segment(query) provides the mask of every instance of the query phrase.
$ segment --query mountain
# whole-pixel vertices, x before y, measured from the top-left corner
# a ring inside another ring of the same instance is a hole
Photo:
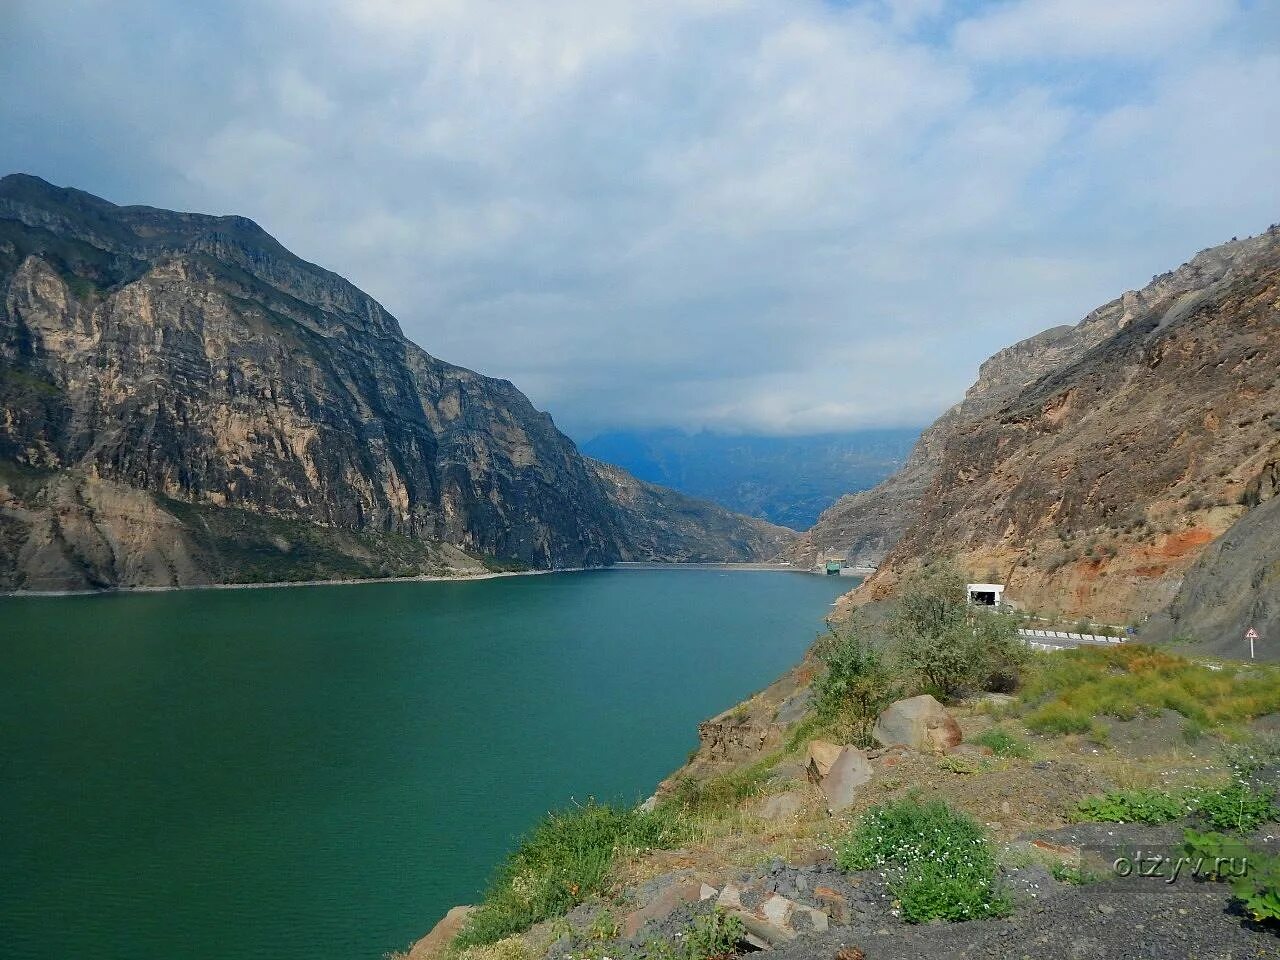
[[[496,566],[547,568],[602,565],[630,557],[756,559],[774,554],[790,539],[787,531],[704,504],[682,511],[677,522],[656,514],[670,502],[662,496],[633,497],[593,463],[511,384],[442,362],[406,340],[393,316],[343,278],[294,256],[252,221],[115,204],[32,177],[14,174],[0,180],[0,586],[39,589],[392,575],[476,570]]]
[[[1188,572],[1171,604],[1142,628],[1144,639],[1191,642],[1193,652],[1242,658],[1247,655],[1246,630],[1255,629],[1260,638],[1254,647],[1258,659],[1280,660],[1280,495],[1280,459],[1272,459],[1246,494],[1245,503],[1253,505],[1221,538],[1208,547]]]
[[[621,466],[636,477],[714,501],[731,510],[799,530],[811,527],[820,513],[845,492],[873,486],[901,467],[920,431],[912,429],[885,429],[799,437],[718,434],[708,431],[689,433],[673,429],[641,431],[620,431],[601,434],[582,444],[584,454]]]
[[[1232,557],[1231,569],[1253,573],[1273,546],[1260,510],[1272,511],[1264,480],[1280,453],[1280,227],[1205,251],[1178,269],[1096,310],[1075,327],[1049,330],[991,358],[963,402],[926,431],[903,472],[864,497],[882,507],[882,515],[863,522],[855,511],[839,542],[827,515],[794,552],[840,547],[889,528],[889,551],[879,571],[861,589],[856,599],[888,595],[903,576],[935,556],[952,555],[973,574],[1007,582],[1010,597],[1028,608],[1117,622],[1153,613],[1180,596],[1182,618],[1193,621],[1214,591],[1205,586],[1225,569],[1221,562],[1186,576],[1210,545],[1239,522],[1218,552]]]

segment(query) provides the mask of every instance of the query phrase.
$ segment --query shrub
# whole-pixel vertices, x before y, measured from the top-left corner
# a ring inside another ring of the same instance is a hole
[[[673,848],[683,841],[689,832],[683,821],[669,810],[646,811],[622,809],[592,802],[566,811],[551,813],[521,841],[498,871],[482,904],[472,913],[454,945],[459,949],[497,942],[543,920],[559,916],[601,889],[617,857],[649,848]]]
[[[1234,898],[1255,921],[1273,924],[1280,919],[1280,857],[1261,850],[1246,848],[1240,840],[1218,833],[1202,833],[1187,829],[1185,833],[1185,849],[1191,860],[1195,874],[1211,879],[1230,881]]]
[[[1233,829],[1242,833],[1250,831],[1265,823],[1275,819],[1275,790],[1269,787],[1255,788],[1243,783],[1237,782],[1220,789],[1201,793],[1196,802],[1196,813],[1210,825],[1218,830]]]
[[[816,708],[820,716],[825,720],[848,726],[859,745],[871,744],[870,730],[878,714],[902,695],[902,687],[874,645],[863,637],[860,625],[853,623],[838,631],[832,628],[817,644],[817,654],[827,669],[815,682]]]
[[[745,927],[740,919],[718,909],[712,913],[699,918],[688,928],[683,939],[686,960],[709,960],[714,957],[724,957],[737,952],[738,945],[746,935]]]
[[[1188,796],[1156,790],[1138,789],[1125,791],[1114,791],[1103,795],[1087,798],[1081,801],[1077,809],[1076,819],[1088,821],[1159,824],[1179,819],[1191,813],[1195,808],[1194,800]]]
[[[1232,883],[1233,895],[1255,921],[1275,923],[1280,920],[1280,857],[1254,851],[1249,858],[1246,874]]]
[[[973,743],[990,748],[996,756],[1028,759],[1031,755],[1030,745],[1024,740],[998,728],[994,728],[984,732],[973,739]]]
[[[890,623],[896,660],[904,673],[918,677],[921,683],[944,699],[952,699],[972,689],[1012,690],[1029,653],[1017,634],[1018,618],[987,608],[974,607],[968,604],[965,579],[952,567],[944,563],[924,571],[905,586]]]
[[[891,891],[900,903],[904,920],[918,924],[936,919],[961,920],[1003,915],[1011,906],[995,885],[996,861],[984,833],[975,821],[937,801],[922,803],[910,798],[870,808],[837,847],[837,864],[848,871],[887,867]]]

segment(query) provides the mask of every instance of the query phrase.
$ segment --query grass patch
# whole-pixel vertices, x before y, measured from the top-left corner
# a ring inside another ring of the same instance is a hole
[[[998,728],[994,728],[984,732],[973,738],[972,743],[987,747],[997,756],[1027,759],[1031,758],[1031,747],[1026,741],[1004,730]]]
[[[1179,819],[1188,815],[1195,810],[1194,798],[1188,794],[1146,789],[1115,791],[1102,795],[1086,798],[1079,805],[1074,819],[1083,821],[1102,822],[1160,824]]]
[[[714,958],[728,958],[738,954],[741,942],[747,935],[746,927],[740,919],[717,908],[713,913],[698,918],[678,936],[678,945],[659,940],[652,940],[646,946],[646,956],[651,960],[710,960]]]
[[[481,906],[473,913],[452,946],[461,949],[495,943],[523,931],[538,922],[560,916],[589,897],[601,891],[617,859],[648,849],[669,849],[679,845],[687,836],[688,826],[668,808],[649,812],[594,803],[550,814],[524,838],[500,868]]]
[[[1145,789],[1112,792],[1083,800],[1079,806],[1075,818],[1083,821],[1160,824],[1195,815],[1216,830],[1231,829],[1243,833],[1276,819],[1275,790],[1269,787],[1256,787],[1238,781],[1225,786],[1212,789],[1191,789],[1180,791],[1165,791]]]
[[[847,872],[883,867],[888,868],[891,890],[901,905],[903,919],[914,924],[940,919],[954,921],[1005,915],[1011,908],[1010,902],[998,891],[995,883],[996,859],[981,827],[972,819],[939,801],[922,803],[910,798],[870,808],[837,847],[837,864]]]
[[[1280,711],[1280,670],[1273,666],[1224,664],[1216,671],[1192,660],[1142,645],[1128,645],[1111,648],[1081,647],[1040,658],[1027,678],[1022,694],[1028,728],[1045,733],[1093,733],[1100,715],[1124,720],[1156,715],[1165,709],[1175,711],[1200,728],[1240,724],[1259,716]]]
[[[775,754],[766,757],[747,767],[704,779],[686,776],[679,779],[661,805],[662,809],[689,819],[702,819],[713,818],[732,812],[744,801],[760,795],[779,756]]]

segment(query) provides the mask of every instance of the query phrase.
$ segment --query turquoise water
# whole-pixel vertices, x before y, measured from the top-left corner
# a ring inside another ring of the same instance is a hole
[[[0,865],[0,954],[11,960],[82,957],[98,960],[354,960],[405,947],[454,903],[475,901],[496,861],[543,812],[575,798],[641,799],[696,746],[696,724],[770,682],[799,658],[847,580],[791,573],[699,571],[607,571],[454,583],[417,583],[0,600]]]

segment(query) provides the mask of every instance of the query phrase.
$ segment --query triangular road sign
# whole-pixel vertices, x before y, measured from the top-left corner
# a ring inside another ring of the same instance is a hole
[[[1259,635],[1255,629],[1251,628],[1247,632],[1245,636],[1246,639],[1253,640],[1259,639]]]

